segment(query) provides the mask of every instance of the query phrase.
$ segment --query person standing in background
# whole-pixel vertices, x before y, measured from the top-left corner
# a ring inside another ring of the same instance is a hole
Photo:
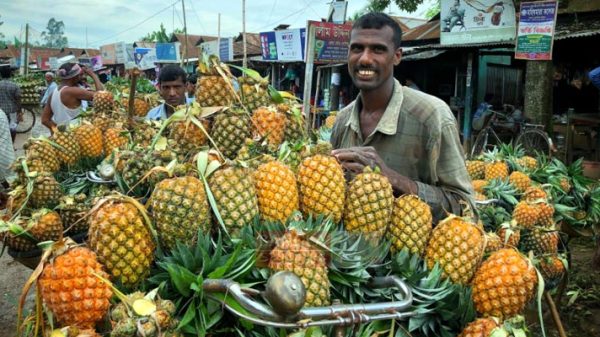
[[[198,78],[196,74],[192,74],[188,76],[186,87],[186,104],[192,104],[195,100],[195,95],[197,79]]]
[[[44,107],[48,101],[51,94],[53,93],[57,86],[57,84],[54,80],[54,73],[50,72],[46,72],[45,74],[45,78],[47,86],[47,87],[42,98],[40,103],[41,107]]]
[[[0,108],[0,194],[2,194],[2,190],[8,188],[7,178],[13,175],[13,173],[10,168],[15,159],[15,152],[13,146],[13,142],[11,137],[11,133],[9,127],[9,121],[7,116],[4,111]],[[1,195],[0,199],[2,199]]]
[[[12,73],[11,69],[9,65],[2,65],[0,68],[0,110],[3,110],[8,120],[12,142],[16,135],[15,131],[20,118],[21,118],[21,89],[17,84],[10,80]]]

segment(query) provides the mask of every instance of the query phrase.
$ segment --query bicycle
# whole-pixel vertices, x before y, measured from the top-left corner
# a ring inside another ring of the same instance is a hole
[[[29,132],[34,126],[36,122],[36,114],[34,106],[22,106],[21,110],[21,114],[16,127],[15,131],[17,134],[21,134]]]
[[[539,124],[535,124],[529,123],[523,120],[514,120],[518,131],[511,131],[511,139],[517,132],[518,134],[515,140],[515,146],[520,146],[524,151],[526,155],[535,156],[540,153],[550,156],[556,151],[551,138],[543,129],[545,125]],[[492,113],[485,122],[484,126],[477,136],[471,149],[470,158],[477,157],[485,151],[491,149],[495,146],[503,143],[493,127],[498,115],[507,119],[506,115],[498,111],[490,110]],[[493,143],[490,142],[490,136],[492,137]]]

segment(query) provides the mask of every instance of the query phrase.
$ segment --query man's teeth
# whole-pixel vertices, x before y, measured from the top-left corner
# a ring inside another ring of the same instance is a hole
[[[370,70],[360,70],[358,71],[359,75],[366,76],[370,76],[374,74],[374,71]]]

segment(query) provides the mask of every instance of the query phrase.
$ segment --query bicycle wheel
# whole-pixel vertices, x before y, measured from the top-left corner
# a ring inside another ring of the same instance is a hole
[[[22,108],[22,120],[17,124],[16,133],[24,133],[28,132],[32,129],[35,124],[36,118],[34,111],[31,110],[27,108]]]
[[[489,132],[487,129],[483,129],[477,136],[475,140],[471,149],[470,158],[471,159],[472,159],[482,154],[485,149],[487,145]]]
[[[540,153],[542,153],[547,156],[551,156],[551,148],[549,140],[549,136],[543,131],[538,129],[528,129],[523,132],[518,136],[516,140],[516,144],[521,146],[521,147],[525,152],[525,154],[531,156],[535,156]]]

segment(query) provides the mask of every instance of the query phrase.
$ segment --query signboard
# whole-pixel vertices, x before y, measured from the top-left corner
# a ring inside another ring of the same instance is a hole
[[[441,45],[454,45],[478,43],[509,41],[514,41],[516,29],[515,8],[512,0],[441,0],[440,28],[441,30],[440,39]]]
[[[109,45],[104,45],[100,47],[100,50],[103,61],[106,64],[115,64],[116,62],[116,57],[115,44],[107,44]]]
[[[135,62],[139,67],[139,68],[143,70],[152,69],[155,67],[155,62],[157,62],[156,49],[154,48],[135,48],[134,54],[135,58]]]
[[[345,22],[347,7],[348,2],[346,1],[333,1],[330,5],[330,11],[328,17],[330,17],[330,21],[334,23],[342,24]]]
[[[218,40],[209,41],[200,44],[200,51],[208,55],[218,55],[219,59],[224,62],[233,61],[233,38],[220,38],[220,46],[217,46]]]
[[[281,30],[275,31],[275,37],[277,52],[277,59],[281,61],[303,61],[302,38],[302,34],[301,29],[289,29],[287,30]]]
[[[59,67],[58,58],[56,57],[49,57],[49,61],[50,69],[53,70],[57,70]]]
[[[527,2],[521,3],[520,16],[520,20],[517,33],[517,44],[515,50],[515,59],[538,60],[552,60],[553,37],[557,12],[557,5],[558,1],[544,1],[542,2]]]
[[[314,47],[315,53],[315,63],[341,63],[347,61],[348,47],[350,37],[350,33],[352,26],[349,24],[337,24],[326,22],[309,21],[309,26],[314,26],[315,36],[315,43]]]
[[[38,56],[37,59],[38,68],[42,70],[49,70],[51,69],[51,65],[49,61],[49,57],[45,56]]]
[[[271,31],[272,32],[263,32],[259,34],[261,43],[262,59],[269,61],[275,61],[278,59],[275,32]]]
[[[156,43],[156,56],[158,62],[165,62],[167,63],[172,62],[180,62],[180,55],[179,50],[180,42],[174,43]]]
[[[100,55],[98,55],[91,58],[91,62],[92,70],[96,71],[102,68],[103,67],[103,63],[102,56]]]

